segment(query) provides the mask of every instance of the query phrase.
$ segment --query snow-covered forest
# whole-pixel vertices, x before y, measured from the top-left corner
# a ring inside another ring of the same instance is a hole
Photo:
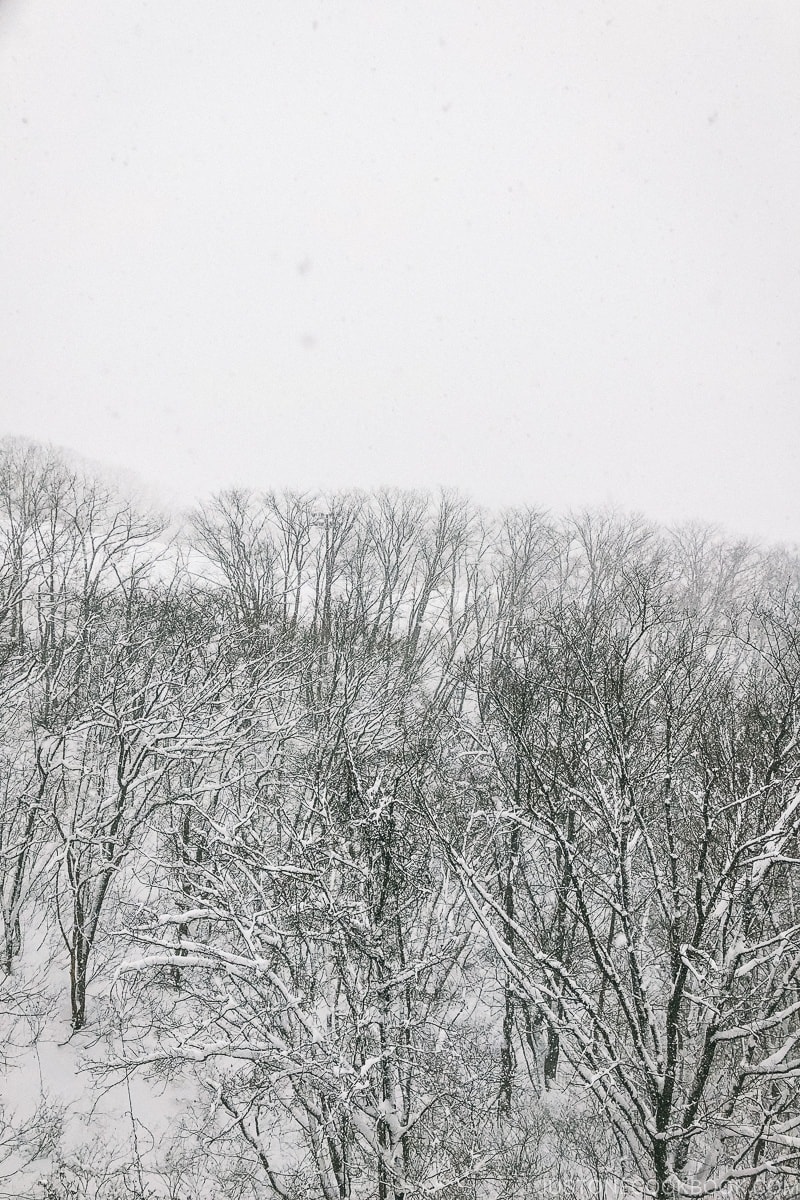
[[[132,501],[112,482],[48,448],[9,439],[0,445],[0,1015],[2,1022],[0,1195],[162,1200],[496,1200],[637,1193],[761,1195],[796,1178],[800,1156],[800,559],[788,550],[744,544],[697,526],[669,531],[607,511],[557,517],[531,509],[489,514],[456,494],[222,492],[179,520]]]

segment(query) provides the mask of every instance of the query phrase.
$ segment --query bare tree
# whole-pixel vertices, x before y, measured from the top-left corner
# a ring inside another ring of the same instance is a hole
[[[478,793],[459,849],[449,843],[451,861],[505,971],[557,1039],[565,1070],[562,1086],[580,1085],[592,1095],[618,1137],[618,1170],[675,1192],[712,1191],[729,1181],[796,1169],[796,975],[800,962],[795,903],[795,842],[800,803],[795,745],[797,665],[783,647],[766,668],[670,598],[666,583],[674,564],[647,532],[613,529],[587,540],[577,595],[538,613],[520,639],[502,688],[490,682],[477,741],[504,797],[490,807]],[[511,912],[496,881],[498,836],[515,840],[526,868]],[[764,705],[781,681],[782,704]]]
[[[467,986],[471,938],[462,897],[417,815],[415,793],[432,782],[433,710],[409,723],[408,692],[399,657],[388,681],[385,655],[353,657],[325,681],[325,706],[309,710],[303,670],[318,670],[318,651],[312,646],[304,662],[296,662],[293,704],[282,686],[279,708],[261,698],[246,747],[228,761],[229,775],[215,775],[214,805],[185,800],[202,854],[181,859],[181,883],[157,930],[144,924],[137,935],[147,952],[122,968],[135,981],[144,973],[180,971],[180,1016],[166,1026],[158,1048],[143,1044],[138,1061],[199,1063],[198,1073],[251,1148],[275,1195],[290,1195],[290,1171],[307,1169],[324,1200],[363,1195],[402,1200],[436,1177],[441,1188],[486,1169],[476,1144],[453,1133],[449,1147],[441,1145],[442,1130],[471,1120],[488,1162],[487,1131],[493,1126],[486,1088],[470,1079],[481,1059],[464,1054],[472,1036]],[[171,932],[176,925],[182,930],[179,948]]]

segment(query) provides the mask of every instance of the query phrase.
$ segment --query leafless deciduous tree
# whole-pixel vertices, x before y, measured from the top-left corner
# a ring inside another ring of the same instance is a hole
[[[618,1169],[680,1194],[795,1169],[798,1152],[796,1103],[799,951],[796,899],[796,834],[800,810],[795,620],[763,618],[755,654],[721,626],[701,621],[671,584],[677,564],[659,538],[630,527],[582,530],[583,552],[576,587],[561,591],[518,624],[502,661],[486,676],[475,743],[484,755],[488,785],[477,797],[460,846],[449,851],[466,893],[520,999],[531,1006],[549,1032],[544,1066],[552,1078],[561,1055],[561,1086],[587,1090],[610,1123],[618,1139]],[[506,848],[506,870],[515,872],[513,908],[496,882],[498,838]]]

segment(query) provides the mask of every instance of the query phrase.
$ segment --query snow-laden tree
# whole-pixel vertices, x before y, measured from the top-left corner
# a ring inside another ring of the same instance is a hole
[[[189,1064],[251,1148],[275,1195],[293,1195],[291,1178],[301,1174],[324,1200],[372,1196],[393,1200],[476,1184],[499,1154],[494,1123],[495,1058],[483,1048],[470,957],[474,945],[464,897],[418,815],[417,794],[434,785],[435,711],[415,713],[399,657],[393,669],[384,655],[356,657],[328,675],[325,706],[309,710],[303,673],[319,667],[313,646],[295,671],[295,696],[285,685],[270,693],[268,661],[248,737],[214,777],[213,805],[204,799],[181,801],[199,854],[182,853],[173,893],[165,892],[157,924],[143,920],[136,937],[145,950],[124,965],[120,984],[144,1001],[153,978],[161,978],[160,1013],[133,1059],[141,1064]]]
[[[134,850],[145,874],[138,885],[129,877],[128,888],[146,887],[151,880],[146,871],[159,817],[181,801],[187,785],[186,762],[211,757],[220,741],[226,746],[239,718],[232,698],[231,663],[223,640],[215,639],[202,613],[198,622],[184,608],[184,599],[171,587],[119,601],[111,598],[95,613],[80,651],[81,707],[71,702],[68,719],[42,740],[37,759],[41,793],[46,796],[56,843],[56,903],[58,924],[70,956],[70,996],[72,1025],[77,1031],[85,1022],[89,963],[106,901],[122,867]],[[66,671],[64,685],[72,691],[72,678]]]
[[[116,489],[54,451],[20,439],[0,441],[0,687],[5,701],[0,717],[0,875],[2,891],[4,965],[7,971],[21,944],[22,914],[28,894],[49,858],[53,832],[44,795],[46,774],[55,735],[76,719],[92,677],[89,645],[93,623],[101,605],[113,601],[123,606],[156,564],[159,552],[154,540],[162,525],[156,518],[140,514]]]
[[[31,694],[36,692],[33,665],[15,660],[0,667],[0,918],[2,922],[2,968],[9,975],[22,943],[23,909],[32,891],[52,860],[52,848],[48,841],[49,826],[42,783],[37,767],[37,734],[31,718]]]
[[[478,681],[482,693],[468,784],[473,804],[457,841],[437,822],[460,882],[519,997],[549,1036],[540,1050],[552,1083],[577,1098],[589,1096],[613,1129],[617,1140],[616,1170],[677,1194],[713,1191],[729,1182],[796,1170],[800,1150],[797,1084],[800,1073],[800,924],[798,920],[797,830],[800,823],[796,611],[747,645],[721,620],[710,626],[681,597],[665,542],[631,526],[615,530],[611,558],[607,535],[590,543],[571,588],[564,588],[518,621],[502,655]],[[497,884],[497,843],[513,848],[513,908]]]

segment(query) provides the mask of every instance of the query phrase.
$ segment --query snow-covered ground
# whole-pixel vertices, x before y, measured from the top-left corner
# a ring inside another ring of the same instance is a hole
[[[155,1193],[181,1198],[200,1194],[191,1183],[192,1161],[200,1151],[187,1127],[197,1118],[198,1095],[180,1077],[160,1078],[142,1072],[128,1073],[110,1066],[125,1050],[125,1031],[110,1001],[111,973],[98,970],[89,988],[89,1023],[77,1034],[69,1027],[68,962],[56,929],[48,928],[27,939],[24,953],[0,991],[3,1056],[1,1096],[3,1124],[0,1145],[0,1197],[58,1200],[86,1197],[148,1196]]]

